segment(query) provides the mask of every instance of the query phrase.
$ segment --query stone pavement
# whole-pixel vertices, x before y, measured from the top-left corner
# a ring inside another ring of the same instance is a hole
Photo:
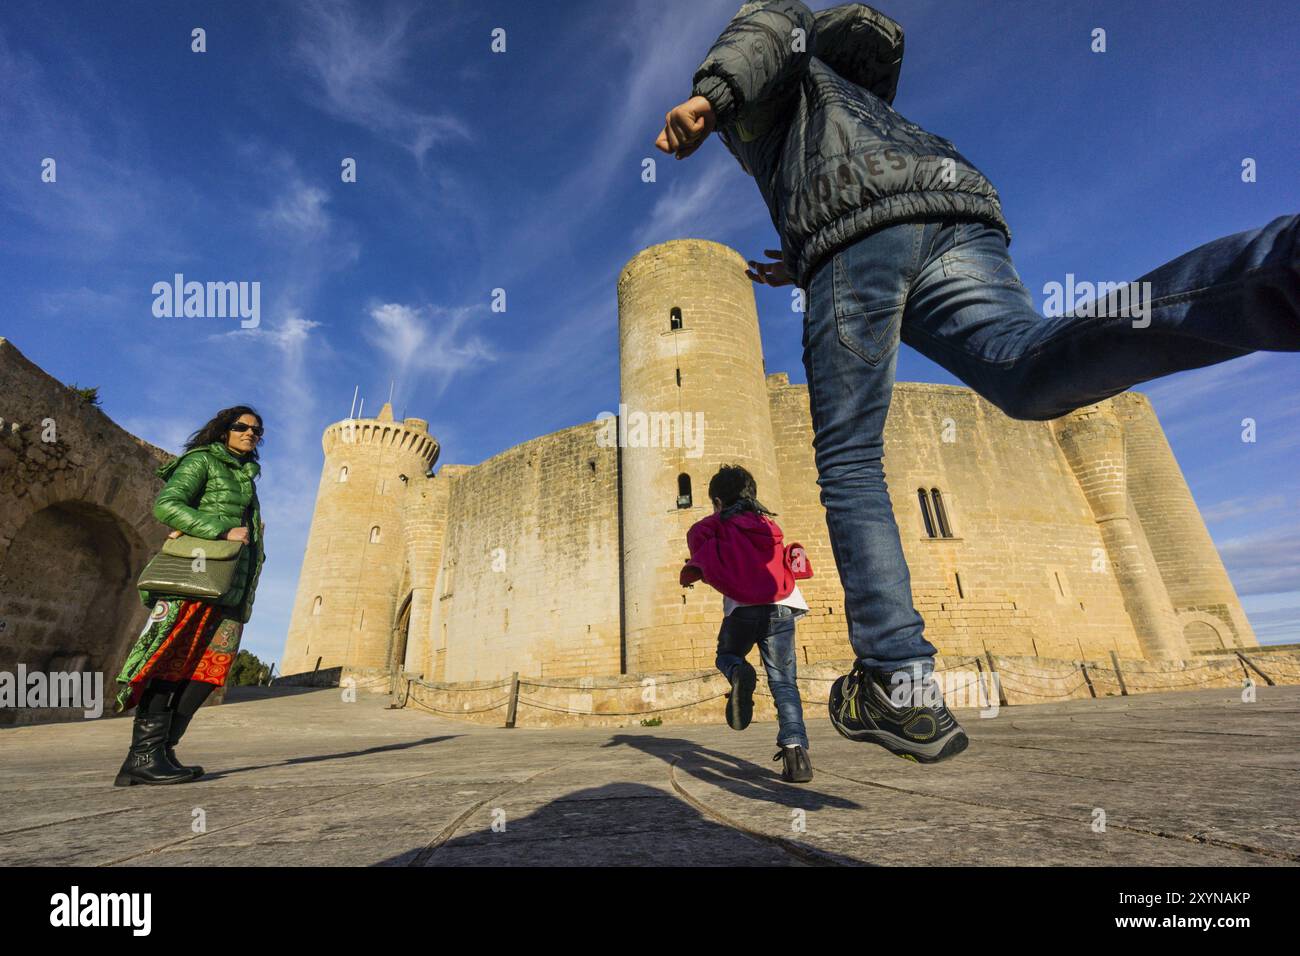
[[[237,689],[223,706],[203,709],[181,747],[182,760],[203,763],[209,774],[197,783],[170,787],[111,787],[131,731],[127,719],[0,729],[0,865],[485,865],[552,864],[846,865],[873,864],[1287,865],[1300,861],[1298,687],[1261,688],[1254,703],[1243,703],[1237,690],[1211,690],[1007,708],[992,720],[957,711],[973,740],[968,752],[939,766],[920,766],[839,737],[823,717],[808,721],[817,778],[808,786],[785,785],[773,768],[775,724],[758,722],[741,734],[717,724],[622,729],[506,730],[447,720],[413,709],[387,711],[387,697],[366,695],[346,704],[340,690]],[[1093,830],[1095,815],[1105,813],[1105,833]]]

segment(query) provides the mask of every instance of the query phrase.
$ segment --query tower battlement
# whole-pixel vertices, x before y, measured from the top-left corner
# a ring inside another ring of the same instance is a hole
[[[382,417],[373,419],[344,419],[327,427],[322,436],[322,447],[327,456],[350,447],[368,446],[379,449],[389,449],[405,454],[412,454],[424,461],[429,468],[436,462],[440,450],[438,441],[428,434],[427,421],[411,417],[400,422]]]

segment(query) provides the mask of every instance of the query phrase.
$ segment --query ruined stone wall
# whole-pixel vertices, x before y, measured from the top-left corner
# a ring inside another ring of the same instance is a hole
[[[133,585],[142,568],[159,547],[168,530],[151,516],[153,501],[162,484],[153,471],[172,456],[122,430],[101,411],[26,359],[12,343],[0,338],[0,670],[12,672],[20,662],[32,671],[104,671],[106,695],[114,689],[112,681],[147,614]],[[69,719],[64,712],[16,713],[0,711],[0,721]]]

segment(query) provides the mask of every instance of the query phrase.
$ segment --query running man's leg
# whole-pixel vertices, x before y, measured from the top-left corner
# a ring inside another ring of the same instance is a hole
[[[850,642],[860,665],[892,672],[919,663],[928,670],[936,650],[924,637],[924,620],[913,605],[911,583],[882,466],[884,428],[892,395],[902,316],[910,284],[936,233],[939,224],[906,223],[880,229],[841,250],[818,269],[809,282],[809,306],[804,322],[803,359],[808,382],[816,465],[832,550],[844,590]]]
[[[1261,228],[1211,241],[1142,276],[1138,288],[1149,282],[1150,299],[1139,298],[1121,315],[1123,302],[1112,297],[1101,315],[1069,314],[1045,319],[1015,272],[1001,232],[982,223],[964,222],[944,231],[917,274],[903,319],[901,339],[945,368],[1013,418],[1045,421],[1122,392],[1134,385],[1178,371],[1206,366],[1261,350],[1300,351],[1300,216],[1280,217]]]

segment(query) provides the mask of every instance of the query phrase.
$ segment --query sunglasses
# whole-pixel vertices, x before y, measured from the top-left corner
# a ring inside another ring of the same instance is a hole
[[[230,431],[240,433],[247,431],[251,429],[256,437],[262,437],[264,430],[262,426],[258,425],[251,425],[247,423],[239,422],[235,422],[230,427]]]

